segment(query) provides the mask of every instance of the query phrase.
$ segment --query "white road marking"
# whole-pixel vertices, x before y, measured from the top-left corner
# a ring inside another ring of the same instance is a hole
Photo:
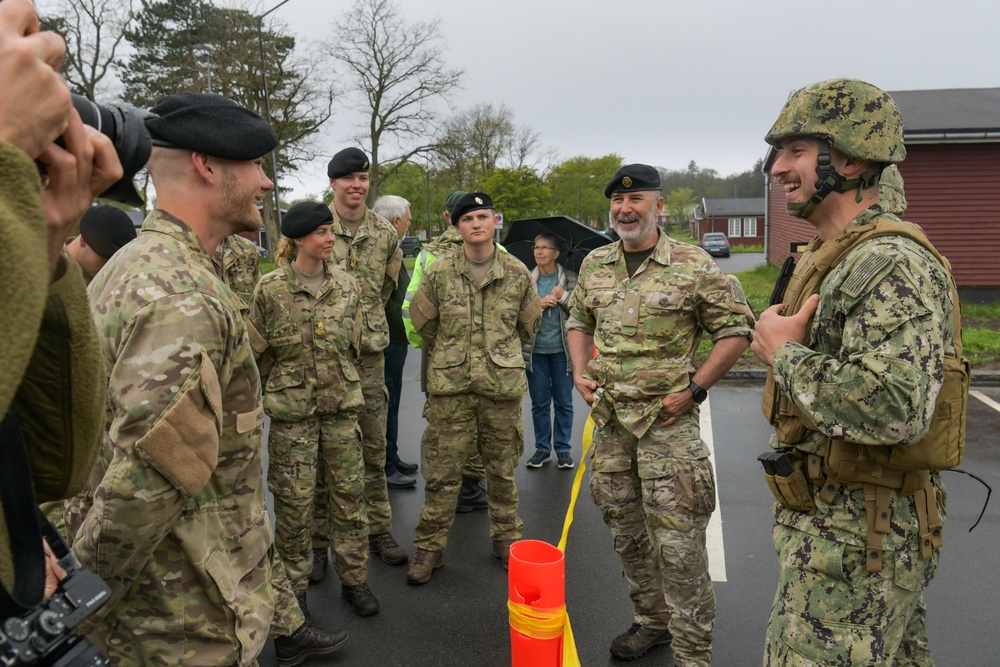
[[[981,392],[977,390],[970,390],[970,394],[988,406],[997,411],[1000,412],[1000,404],[987,396]]]
[[[723,582],[727,581],[726,574],[721,509],[718,494],[718,476],[715,463],[713,434],[710,403],[711,399],[709,398],[701,404],[700,417],[700,426],[701,436],[709,449],[709,458],[716,481],[716,508],[711,517],[706,532],[706,542],[709,560],[709,570],[712,580],[716,582]]]

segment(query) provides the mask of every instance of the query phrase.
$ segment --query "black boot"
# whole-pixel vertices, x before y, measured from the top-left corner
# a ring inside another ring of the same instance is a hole
[[[334,652],[344,646],[348,640],[349,634],[346,629],[328,633],[319,630],[307,622],[289,636],[275,638],[274,643],[278,667],[293,667],[302,663],[310,656],[323,655]]]
[[[312,568],[308,577],[309,583],[319,583],[325,576],[328,559],[328,548],[312,548],[313,560]]]
[[[462,478],[462,484],[456,509],[457,513],[465,513],[480,509],[488,509],[487,497],[483,481],[464,476]]]
[[[351,603],[356,614],[363,617],[374,615],[378,613],[380,609],[379,603],[377,599],[371,591],[366,582],[358,585],[353,586],[342,584],[342,599]]]

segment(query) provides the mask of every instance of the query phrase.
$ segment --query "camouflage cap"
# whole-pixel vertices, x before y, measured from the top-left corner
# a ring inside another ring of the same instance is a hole
[[[903,122],[897,105],[887,93],[874,85],[856,79],[840,78],[811,84],[797,91],[790,96],[764,140],[779,149],[782,141],[792,136],[813,136],[823,139],[847,156],[878,163],[898,163],[904,160],[906,152],[903,142]]]
[[[880,203],[883,209],[898,216],[903,214],[907,207],[904,189],[904,182],[901,173],[896,165],[889,165],[882,173],[879,183],[879,191]]]

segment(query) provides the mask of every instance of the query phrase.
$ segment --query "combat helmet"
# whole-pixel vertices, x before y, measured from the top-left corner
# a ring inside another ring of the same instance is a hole
[[[907,207],[905,195],[903,178],[896,164],[891,164],[883,170],[879,182],[880,204],[884,210],[901,217]]]
[[[817,169],[818,179],[814,196],[805,204],[787,204],[788,212],[807,219],[819,203],[831,192],[844,192],[857,189],[857,201],[861,201],[862,189],[876,185],[884,165],[902,162],[906,154],[903,142],[903,123],[898,107],[886,92],[873,85],[856,79],[840,78],[811,84],[797,91],[790,96],[764,141],[779,149],[785,139],[797,136],[810,136],[821,140]],[[830,145],[849,157],[871,162],[876,168],[848,181],[830,165]]]

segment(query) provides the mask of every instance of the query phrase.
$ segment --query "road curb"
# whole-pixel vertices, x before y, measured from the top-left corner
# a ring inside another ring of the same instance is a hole
[[[742,368],[729,371],[723,379],[723,381],[745,383],[763,383],[766,378],[766,369],[750,369]],[[1000,386],[1000,371],[979,371],[973,370],[970,381],[972,386],[987,387],[995,387]]]

